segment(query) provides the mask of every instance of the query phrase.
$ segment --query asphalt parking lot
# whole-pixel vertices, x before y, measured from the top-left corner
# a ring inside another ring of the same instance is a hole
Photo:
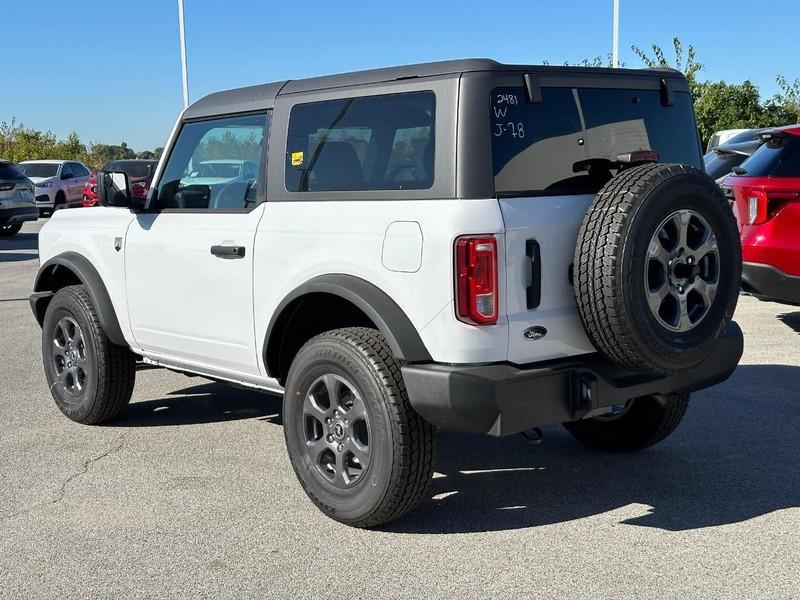
[[[543,444],[534,447],[519,435],[501,439],[443,433],[437,471],[427,503],[404,519],[376,531],[353,530],[323,517],[304,496],[285,455],[279,397],[233,389],[199,378],[154,369],[139,371],[133,401],[125,417],[112,426],[88,427],[72,423],[58,412],[46,387],[40,359],[40,332],[26,302],[37,267],[36,237],[42,220],[0,244],[0,598],[76,597],[131,598],[219,597],[340,598],[408,597],[723,598],[800,598],[800,309],[742,297],[736,317],[745,332],[746,353],[735,375],[725,384],[695,395],[684,423],[666,443],[632,456],[601,455],[581,448],[559,427],[547,428]]]

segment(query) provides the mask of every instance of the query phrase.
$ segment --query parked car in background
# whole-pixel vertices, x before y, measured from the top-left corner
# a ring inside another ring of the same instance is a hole
[[[714,133],[709,140],[706,150],[708,152],[715,148],[730,142],[735,136],[750,131],[749,129],[741,128],[735,129],[721,130]]]
[[[729,139],[723,144],[712,148],[704,157],[705,169],[709,176],[716,180],[719,184],[749,157],[753,154],[763,141],[760,135],[768,130],[764,128],[747,130],[736,135]]]
[[[101,170],[106,171],[125,172],[129,178],[131,189],[131,193],[134,198],[145,198],[149,190],[158,162],[157,160],[141,159],[125,159],[108,162]],[[96,175],[92,174],[84,187],[82,205],[85,207],[97,205],[96,182]]]
[[[35,221],[39,215],[34,199],[34,187],[31,181],[18,170],[12,162],[0,159],[0,237],[8,237],[18,233],[24,221]]]
[[[36,204],[41,214],[50,213],[57,209],[80,205],[82,198],[84,186],[90,175],[89,168],[77,161],[49,160],[24,161],[18,165],[19,170],[32,181],[35,187],[35,198]]]
[[[724,182],[733,190],[735,200],[734,209],[740,228],[743,253],[742,285],[744,290],[762,298],[800,305],[800,124],[773,130],[763,134],[764,144]]]
[[[258,165],[255,161],[249,160],[206,160],[198,163],[189,169],[188,174],[183,177],[182,181],[197,183],[207,185],[219,183],[227,183],[235,179],[252,180],[257,178],[257,173]]]

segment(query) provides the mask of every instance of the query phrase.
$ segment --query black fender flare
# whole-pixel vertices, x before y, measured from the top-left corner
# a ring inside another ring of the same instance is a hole
[[[87,289],[93,301],[101,326],[111,342],[117,345],[129,346],[122,333],[112,301],[99,273],[89,260],[76,252],[69,251],[55,256],[44,263],[40,268],[37,274],[34,285],[34,291],[30,299],[31,307],[39,325],[42,325],[46,308],[55,292],[52,282],[54,274],[61,268],[71,271]]]
[[[315,277],[295,289],[284,298],[273,313],[266,332],[263,349],[263,361],[269,376],[276,377],[279,371],[279,357],[283,334],[283,328],[293,312],[290,307],[293,302],[308,294],[317,293],[325,293],[337,296],[350,302],[367,315],[384,336],[394,356],[401,361],[413,363],[432,362],[432,359],[417,330],[408,317],[392,298],[374,284],[355,276],[343,274],[328,274]]]

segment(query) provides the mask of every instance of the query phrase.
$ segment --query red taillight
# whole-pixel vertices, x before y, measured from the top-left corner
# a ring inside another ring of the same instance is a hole
[[[768,198],[766,192],[758,190],[751,190],[748,196],[748,224],[750,225],[761,224],[767,220],[767,212]]]
[[[772,219],[786,204],[800,200],[800,193],[791,191],[754,189],[749,187],[737,188],[737,199],[741,205],[738,211],[740,222],[746,225],[760,225]]]
[[[498,308],[497,241],[493,236],[469,236],[457,239],[455,247],[455,276],[457,317],[462,321],[479,325],[493,324],[497,322]]]

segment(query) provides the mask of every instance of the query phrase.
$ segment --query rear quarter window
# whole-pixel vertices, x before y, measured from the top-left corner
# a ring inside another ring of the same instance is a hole
[[[342,99],[295,105],[291,110],[286,151],[285,182],[288,192],[429,189],[434,183],[435,127],[435,96],[433,92],[411,92],[407,93]]]
[[[745,175],[749,177],[800,177],[800,136],[787,134],[772,137],[764,144],[747,160],[740,166],[746,171]]]
[[[616,161],[618,155],[641,150],[657,151],[661,161],[689,164],[702,169],[702,162],[691,100],[689,93],[676,93],[673,106],[663,106],[658,90],[640,90],[543,88],[541,104],[528,104],[523,87],[495,88],[492,95],[490,113],[495,191],[500,194],[521,193],[549,195],[596,193],[614,173],[615,169],[599,168],[603,160]],[[582,168],[580,162],[598,158],[589,169]]]

